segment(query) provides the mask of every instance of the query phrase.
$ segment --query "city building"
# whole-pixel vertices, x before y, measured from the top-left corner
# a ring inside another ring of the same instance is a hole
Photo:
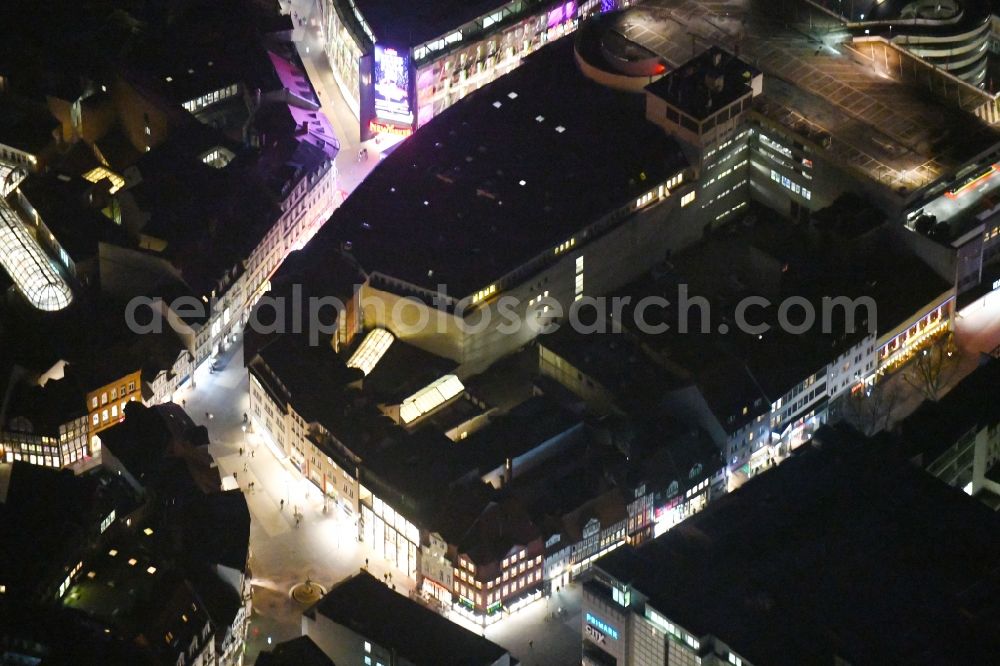
[[[49,173],[42,175],[32,174],[19,183],[13,196],[22,214],[22,219],[30,220],[32,233],[49,256],[55,258],[61,270],[82,289],[93,291],[100,283],[100,265],[101,243],[127,248],[133,245],[126,232],[109,217],[112,206],[110,191],[114,186],[105,181],[91,182],[85,178]]]
[[[574,31],[585,18],[630,4],[629,0],[589,0],[582,2],[551,2],[547,0],[488,0],[470,5],[453,1],[436,6],[433,11],[420,11],[404,3],[369,0],[323,0],[315,5],[310,16],[302,17],[317,28],[338,87],[360,123],[362,141],[380,134],[408,135],[463,97],[520,66],[522,59],[548,43]],[[292,11],[294,2],[284,0],[281,5],[286,13]]]
[[[151,663],[232,666],[242,664],[251,608],[249,557],[250,515],[246,499],[240,490],[223,492],[218,468],[209,453],[206,429],[196,426],[180,406],[167,403],[148,408],[138,402],[129,406],[126,420],[100,433],[103,447],[102,466],[106,474],[130,490],[138,500],[134,508],[125,507],[100,526],[109,535],[103,544],[81,560],[81,568],[67,589],[63,605],[83,613],[102,631],[144,649]]]
[[[622,547],[595,563],[593,580],[584,585],[581,625],[584,665],[599,665],[871,663],[884,662],[930,664],[957,659],[974,663],[988,661],[997,648],[994,562],[1000,553],[995,512],[849,431],[822,430],[807,450],[743,485],[657,539],[638,548]]]
[[[988,476],[1000,460],[1000,404],[995,395],[995,388],[1000,380],[1000,362],[985,356],[980,366],[937,401],[925,401],[918,409],[899,424],[898,435],[903,453],[931,474],[973,496],[985,491],[1000,495],[1000,486]]]
[[[143,401],[143,388],[141,368],[118,376],[118,372],[113,372],[113,377],[110,381],[87,393],[85,400],[89,411],[90,429],[92,434],[96,436],[102,431],[123,421],[125,417],[125,409],[129,402]]]
[[[451,107],[386,157],[351,195],[304,251],[303,261],[318,267],[335,252],[346,252],[357,261],[367,277],[348,308],[361,322],[347,321],[335,337],[334,346],[349,345],[354,335],[383,327],[397,339],[478,370],[529,342],[538,331],[529,307],[548,297],[567,308],[582,296],[605,293],[634,279],[662,258],[669,249],[699,239],[703,230],[681,221],[691,207],[689,164],[678,143],[644,118],[642,97],[604,87],[582,76],[575,63],[572,40],[563,39],[528,57],[524,65]],[[512,317],[526,323],[515,335],[497,331],[500,323]],[[500,313],[501,297],[518,299],[511,313]]]
[[[485,666],[511,666],[518,663],[505,649],[475,634],[394,591],[367,572],[363,571],[332,587],[322,599],[304,613],[302,619],[302,634],[310,639],[336,664],[358,663],[367,666],[448,666],[452,665]]]
[[[918,259],[901,250],[886,251],[894,231],[880,224],[858,236],[832,230],[825,214],[810,226],[792,224],[754,203],[742,221],[665,260],[646,276],[612,293],[621,306],[611,319],[608,306],[580,334],[569,327],[538,337],[541,371],[580,396],[601,413],[639,414],[662,410],[709,433],[724,456],[730,474],[752,475],[784,459],[829,418],[830,405],[882,378],[950,330],[955,290]],[[809,326],[789,312],[803,308],[814,313]],[[893,277],[902,274],[911,276],[904,290]],[[750,297],[767,301],[750,307]],[[779,319],[782,308],[788,317],[785,325]]]
[[[343,418],[346,410],[345,404],[351,397],[347,386],[359,378],[360,372],[347,366],[330,347],[324,345],[310,346],[304,335],[286,334],[278,337],[262,347],[248,363],[250,408],[248,413],[254,431],[262,436],[279,459],[286,459],[350,518],[358,516],[358,455],[345,433],[352,434],[350,424]],[[376,408],[370,416],[381,418]]]
[[[692,57],[684,27],[711,44],[730,43],[699,25],[730,20],[699,4],[681,23],[660,4],[626,11],[624,20],[648,28],[625,31],[634,45],[655,53],[672,69],[646,88],[641,119],[636,112],[637,96],[603,87],[580,72],[568,39],[540,50],[517,69],[456,104],[385,158],[379,169],[358,188],[306,250],[304,261],[319,264],[334,251],[349,252],[367,274],[350,307],[355,314],[334,337],[334,346],[350,345],[354,335],[382,327],[398,339],[476,371],[537,336],[547,298],[569,311],[580,298],[611,293],[729,221],[745,217],[755,203],[802,222],[854,194],[884,213],[887,226],[913,246],[904,219],[925,200],[938,198],[982,164],[991,164],[1000,134],[955,102],[917,93],[904,81],[877,76],[855,59],[840,58],[793,34],[783,43],[764,9],[749,10],[739,55],[716,44]],[[947,299],[934,298],[895,330],[878,332],[876,367],[881,374],[899,366],[918,344],[943,330],[950,319]],[[841,349],[836,394],[857,371],[870,376],[867,343],[862,350]],[[788,386],[769,388],[770,404],[802,399],[792,389],[807,376],[827,373],[828,359]],[[958,281],[959,290],[976,286],[981,278],[981,255],[969,259],[971,282]],[[839,99],[857,89],[866,103],[849,115]],[[917,252],[948,282],[956,278],[927,252]],[[499,321],[523,323],[514,334],[498,334]],[[567,177],[578,180],[571,200],[562,195]],[[570,147],[564,141],[584,126],[589,130]],[[804,60],[808,49],[810,65],[792,73],[790,64]],[[565,104],[581,97],[591,101],[585,108]],[[616,174],[638,175],[617,186]],[[840,67],[847,73],[843,84],[835,75]],[[968,201],[981,201],[980,193],[970,191]],[[506,248],[501,262],[491,249]],[[502,126],[503,146],[494,142]],[[507,312],[501,303],[517,301]]]
[[[56,468],[71,466],[81,469],[100,454],[99,445],[96,449],[90,437],[90,419],[82,391],[73,377],[50,379],[42,385],[33,384],[25,380],[18,381],[6,396],[0,409],[0,461],[9,463],[20,461]]]
[[[986,83],[988,46],[991,35],[991,3],[974,0],[951,0],[930,6],[903,2],[863,1],[845,5],[841,2],[819,0],[816,4],[841,18],[845,30],[857,41],[869,42],[877,38],[910,54],[974,86],[984,87]]]
[[[318,100],[303,71],[287,57],[268,50],[264,62],[274,81],[273,89],[255,99],[247,121],[247,140],[253,147],[230,159],[226,140],[216,132],[192,128],[179,132],[138,159],[119,195],[124,225],[140,237],[140,247],[163,260],[160,266],[145,266],[146,279],[153,288],[180,275],[184,286],[203,303],[204,317],[189,326],[195,367],[229,350],[257,299],[268,289],[268,279],[289,253],[305,244],[328,218],[339,199],[333,162],[340,147],[328,120],[318,111]]]
[[[36,603],[42,605],[57,603],[82,573],[82,563],[114,520],[116,513],[115,493],[111,491],[109,481],[95,476],[79,477],[66,470],[57,470],[21,461],[0,464],[0,536],[4,545],[0,552],[0,599],[12,603]]]

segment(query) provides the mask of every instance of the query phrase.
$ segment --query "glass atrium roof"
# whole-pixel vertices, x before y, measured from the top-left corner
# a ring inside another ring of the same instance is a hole
[[[72,291],[60,275],[53,262],[45,253],[25,227],[14,210],[4,200],[0,199],[0,264],[14,282],[18,289],[34,307],[44,311],[56,311],[67,307],[72,300]]]

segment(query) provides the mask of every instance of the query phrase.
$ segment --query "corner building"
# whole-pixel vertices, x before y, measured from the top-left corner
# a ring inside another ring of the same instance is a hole
[[[581,21],[594,14],[607,12],[632,4],[630,0],[576,0],[564,1],[530,0],[461,2],[450,0],[419,8],[399,0],[321,0],[311,19],[318,27],[337,85],[360,122],[362,141],[381,133],[406,136],[468,94],[520,66],[522,59],[550,42],[574,31]],[[291,2],[284,2],[285,11],[290,11]]]

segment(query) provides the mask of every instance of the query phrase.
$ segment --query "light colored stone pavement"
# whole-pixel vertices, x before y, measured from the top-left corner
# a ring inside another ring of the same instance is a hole
[[[254,432],[243,434],[242,415],[248,410],[247,375],[242,362],[242,349],[238,348],[226,366],[215,373],[201,369],[196,377],[196,387],[183,396],[186,407],[194,420],[208,427],[211,442],[210,449],[224,477],[236,475],[236,481],[246,495],[251,515],[251,564],[254,609],[246,653],[248,663],[253,663],[259,650],[267,645],[267,636],[277,643],[299,635],[303,607],[288,596],[295,584],[311,579],[327,588],[359,570],[370,556],[358,541],[356,525],[332,507],[325,511],[321,492],[283,461],[279,460]],[[368,568],[377,578],[392,572],[395,584],[404,591],[405,575],[373,557]]]

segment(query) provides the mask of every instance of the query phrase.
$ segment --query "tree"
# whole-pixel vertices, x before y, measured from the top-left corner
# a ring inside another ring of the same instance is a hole
[[[953,333],[949,332],[938,338],[930,345],[919,351],[904,373],[904,379],[906,383],[918,391],[926,400],[937,401],[940,396],[941,389],[954,372],[958,365]]]
[[[901,398],[901,392],[893,377],[887,377],[878,382],[847,394],[841,403],[841,415],[843,419],[852,425],[866,436],[871,436],[880,431],[888,429],[892,415]]]

